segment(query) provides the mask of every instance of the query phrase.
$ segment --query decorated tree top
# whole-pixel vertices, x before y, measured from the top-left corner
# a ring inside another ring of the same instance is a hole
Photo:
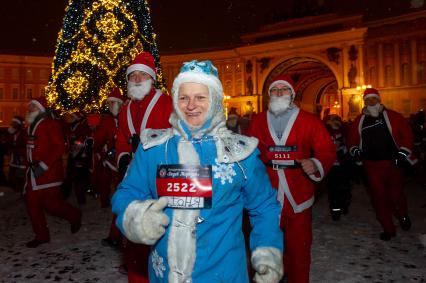
[[[153,32],[147,0],[70,0],[65,16],[62,30],[59,32],[55,55],[52,67],[52,74],[45,92],[50,106],[62,114],[75,112],[92,113],[99,112],[108,94],[117,86],[124,90],[126,82],[125,73],[128,64],[142,51],[147,51],[151,53],[155,60],[157,71],[157,87],[165,89],[160,63],[159,54],[156,42],[156,36]]]

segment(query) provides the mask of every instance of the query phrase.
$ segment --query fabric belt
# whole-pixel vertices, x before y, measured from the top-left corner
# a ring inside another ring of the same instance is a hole
[[[273,164],[269,162],[265,163],[266,166],[269,167],[273,168],[273,170],[288,169],[293,169],[300,168],[300,163],[299,163],[295,161],[295,164],[293,165],[274,164]]]

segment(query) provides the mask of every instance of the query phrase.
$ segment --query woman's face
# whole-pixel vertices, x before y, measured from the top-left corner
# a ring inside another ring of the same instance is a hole
[[[208,87],[202,84],[196,83],[182,83],[179,88],[178,93],[178,108],[182,114],[185,121],[189,126],[195,127],[199,127],[203,125],[206,119],[210,104],[210,96]]]

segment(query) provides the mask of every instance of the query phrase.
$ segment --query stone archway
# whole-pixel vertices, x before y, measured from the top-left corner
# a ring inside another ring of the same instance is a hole
[[[286,74],[291,76],[295,83],[295,88],[296,94],[295,101],[302,109],[315,114],[321,117],[324,113],[325,109],[330,109],[330,113],[342,115],[341,106],[342,102],[337,79],[334,73],[326,64],[315,58],[307,56],[301,56],[286,60],[276,66],[268,75],[264,83],[262,91],[263,101],[262,109],[266,109],[269,96],[267,92],[268,87],[274,78],[281,74]]]

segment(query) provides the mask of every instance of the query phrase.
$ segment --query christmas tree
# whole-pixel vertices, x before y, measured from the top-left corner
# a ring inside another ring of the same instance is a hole
[[[52,66],[52,74],[45,92],[50,106],[62,114],[75,112],[94,113],[99,112],[110,91],[117,86],[124,91],[126,82],[125,73],[128,64],[142,51],[149,51],[155,59],[157,70],[157,87],[165,89],[161,70],[159,54],[156,42],[156,36],[153,32],[148,4],[146,0],[70,0],[65,16],[62,30],[59,32],[55,55]]]

